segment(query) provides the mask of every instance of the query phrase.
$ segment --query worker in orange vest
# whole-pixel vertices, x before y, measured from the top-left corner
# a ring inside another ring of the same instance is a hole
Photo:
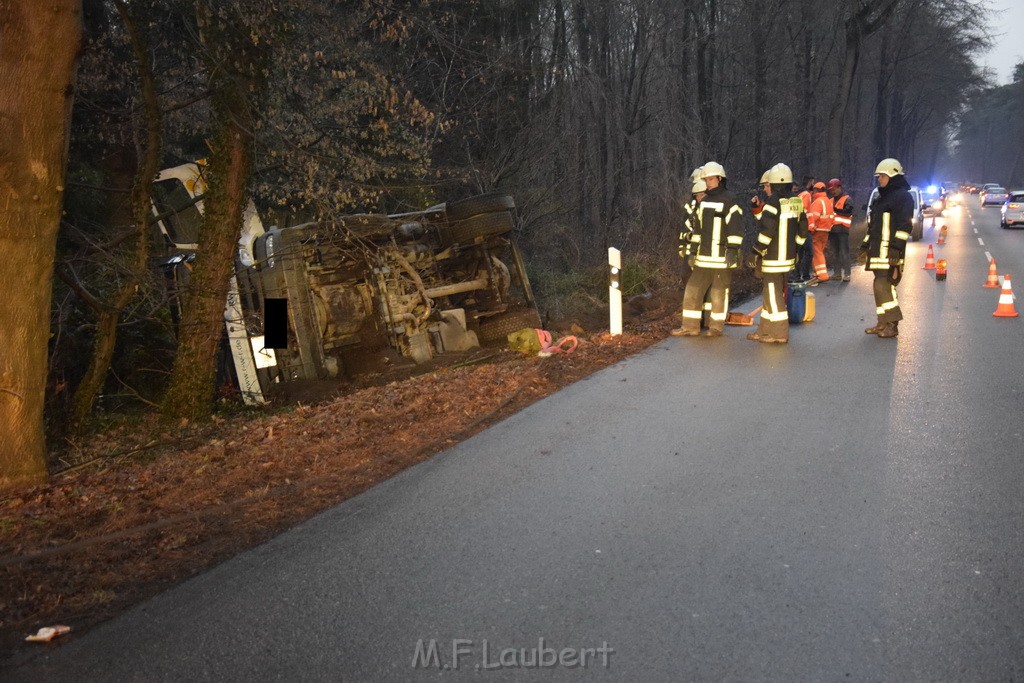
[[[834,178],[827,183],[827,191],[833,201],[834,213],[834,223],[830,233],[829,241],[836,256],[836,262],[833,268],[832,280],[849,282],[851,278],[851,265],[849,247],[849,236],[853,218],[854,207],[851,198],[845,193],[840,179]]]
[[[819,181],[813,184],[813,196],[807,213],[808,229],[813,241],[813,254],[812,261],[814,269],[814,276],[807,284],[813,286],[829,280],[825,252],[834,220],[834,211],[832,199],[827,195],[825,184]]]

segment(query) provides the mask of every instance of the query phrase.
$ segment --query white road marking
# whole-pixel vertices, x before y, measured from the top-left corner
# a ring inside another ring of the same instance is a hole
[[[978,232],[977,228],[973,228],[973,232],[976,234],[978,234]]]
[[[981,246],[984,246],[984,242],[983,241],[979,236],[978,241]]]
[[[990,253],[991,252],[986,251],[985,250],[986,262],[990,263],[993,259],[993,258]]]

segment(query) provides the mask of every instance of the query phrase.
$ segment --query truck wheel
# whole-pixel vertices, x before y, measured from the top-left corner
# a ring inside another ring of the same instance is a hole
[[[450,228],[450,238],[453,243],[462,243],[469,242],[477,238],[507,233],[513,229],[513,221],[511,215],[507,210],[476,215],[453,222]]]
[[[505,211],[515,208],[513,198],[507,194],[499,193],[489,193],[447,203],[446,212],[449,220],[455,222],[481,214]]]
[[[910,237],[913,242],[921,241],[923,234],[923,221],[918,221],[912,228]]]
[[[481,320],[478,338],[481,343],[497,342],[498,341],[505,342],[508,334],[524,328],[541,328],[540,316],[536,309],[530,308],[506,312]]]

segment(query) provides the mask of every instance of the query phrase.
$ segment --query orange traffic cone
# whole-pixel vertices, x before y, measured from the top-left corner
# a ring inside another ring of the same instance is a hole
[[[1012,290],[1009,273],[1004,276],[1004,280],[996,311],[992,315],[996,317],[1019,317],[1014,307]]]
[[[987,279],[983,287],[986,288],[999,288],[997,266],[995,260],[991,258]]]
[[[936,244],[944,245],[946,240],[945,240],[947,232],[947,228],[944,224],[940,230],[938,239]]]
[[[931,270],[935,270],[935,262],[933,249],[933,245],[929,244],[928,250],[925,264],[923,269]]]

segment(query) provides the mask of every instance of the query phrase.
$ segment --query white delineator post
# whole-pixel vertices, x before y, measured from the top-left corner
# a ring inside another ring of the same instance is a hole
[[[621,263],[621,252],[615,248],[608,248],[609,268],[610,335],[614,336],[622,334],[622,296],[620,283]]]

